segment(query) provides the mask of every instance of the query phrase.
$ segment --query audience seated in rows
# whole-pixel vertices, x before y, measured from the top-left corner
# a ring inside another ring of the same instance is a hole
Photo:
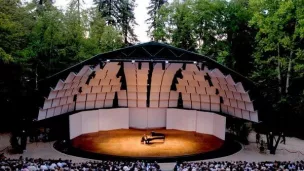
[[[97,171],[160,171],[159,165],[155,162],[153,163],[149,163],[141,161],[132,162],[124,161],[94,161],[79,163],[74,163],[70,160],[63,160],[59,159],[55,160],[48,159],[50,160],[21,158],[19,159],[0,159],[0,171],[41,171]]]
[[[206,171],[204,170],[213,171],[304,171],[304,161],[290,162],[285,161],[263,162],[248,162],[244,161],[232,162],[224,161],[222,162],[178,162],[175,166],[174,171]]]

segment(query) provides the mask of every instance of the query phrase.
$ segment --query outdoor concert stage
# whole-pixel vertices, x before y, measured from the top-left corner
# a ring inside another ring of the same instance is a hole
[[[125,129],[118,129],[120,130],[102,131],[95,133],[84,134],[73,139],[71,144],[76,148],[86,151],[103,154],[116,156],[133,157],[174,157],[181,156],[198,154],[212,151],[218,149],[222,146],[224,141],[212,135],[198,133],[185,131],[173,130],[167,130],[163,129],[159,130],[147,130]],[[165,134],[166,137],[165,140],[154,140],[149,144],[145,144],[141,143],[141,137],[145,134],[149,135],[151,131]]]

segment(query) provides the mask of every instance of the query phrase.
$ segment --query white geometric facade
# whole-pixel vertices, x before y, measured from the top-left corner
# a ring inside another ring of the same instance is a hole
[[[183,104],[183,108],[222,113],[254,122],[258,122],[258,115],[249,96],[248,92],[244,90],[242,83],[235,83],[231,75],[225,75],[218,69],[209,70],[207,67],[201,68],[195,64],[187,64],[184,70],[183,63],[173,63],[153,62],[153,66],[148,62],[107,62],[102,66],[98,65],[94,67],[86,65],[77,73],[71,72],[65,80],[59,80],[55,88],[50,91],[49,96],[45,99],[43,107],[39,110],[38,121],[70,112],[96,109],[109,108],[113,107],[114,98],[117,97],[119,107],[136,108],[174,108],[178,107],[178,100],[181,94]],[[125,77],[126,88],[122,90],[122,77]],[[181,71],[182,77],[176,77],[176,73]],[[149,74],[151,75],[150,82],[150,86],[149,83]],[[177,84],[173,83],[177,79]],[[174,91],[172,87],[177,87]],[[122,70],[123,74],[118,72]]]

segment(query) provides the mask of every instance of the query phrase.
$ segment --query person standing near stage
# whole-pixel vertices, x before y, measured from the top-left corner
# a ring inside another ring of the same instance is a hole
[[[256,143],[259,144],[260,142],[260,134],[258,133],[256,133]]]

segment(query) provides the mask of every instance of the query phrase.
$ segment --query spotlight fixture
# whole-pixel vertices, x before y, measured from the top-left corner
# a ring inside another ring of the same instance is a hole
[[[192,62],[195,64],[197,64],[197,61]]]
[[[168,64],[170,62],[166,60],[165,63]]]
[[[108,60],[107,58],[106,62],[110,62],[109,58]]]
[[[132,63],[135,63],[135,60],[132,60]]]

